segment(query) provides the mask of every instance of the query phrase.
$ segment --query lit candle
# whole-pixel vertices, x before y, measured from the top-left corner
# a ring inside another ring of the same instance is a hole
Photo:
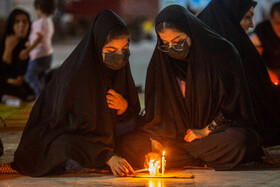
[[[166,161],[164,155],[165,155],[165,151],[163,151],[162,160],[162,174],[163,176],[165,171]]]

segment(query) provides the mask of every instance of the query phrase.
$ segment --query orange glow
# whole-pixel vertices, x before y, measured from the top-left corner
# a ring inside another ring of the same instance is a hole
[[[279,77],[273,72],[272,71],[268,71],[270,78],[272,83],[276,85],[279,85],[280,83]]]

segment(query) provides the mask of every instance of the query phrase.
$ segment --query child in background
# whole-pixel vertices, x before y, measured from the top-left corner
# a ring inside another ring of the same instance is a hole
[[[53,49],[51,40],[54,32],[54,28],[53,23],[51,16],[54,12],[56,5],[55,0],[35,0],[34,4],[38,20],[34,21],[32,25],[31,33],[29,37],[29,41],[30,45],[24,50],[20,54],[20,58],[26,58],[30,57],[30,58],[26,74],[26,80],[35,93],[36,98],[38,98],[45,84],[45,80],[46,70],[50,68],[52,57]]]

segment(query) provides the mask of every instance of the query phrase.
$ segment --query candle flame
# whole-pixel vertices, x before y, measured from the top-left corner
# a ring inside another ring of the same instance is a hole
[[[163,151],[163,157],[165,155],[165,151]]]
[[[160,161],[156,161],[153,159],[154,160],[150,160],[149,165],[149,169],[148,169],[150,173],[151,176],[158,176],[159,175]]]

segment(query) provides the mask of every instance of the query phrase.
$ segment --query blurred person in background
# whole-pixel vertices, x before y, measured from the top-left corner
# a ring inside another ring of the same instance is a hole
[[[262,138],[262,145],[267,146],[276,145],[280,144],[280,140],[279,136],[280,132],[280,91],[278,87],[271,82],[265,63],[253,44],[247,34],[248,29],[253,27],[254,8],[257,3],[252,0],[212,0],[202,12],[198,16],[203,22],[223,37],[232,43],[238,51],[242,61],[242,65],[247,79],[250,91],[250,95],[253,102],[253,106],[258,122],[258,126],[255,127]]]
[[[6,25],[5,32],[2,41],[1,40],[0,53],[1,58],[0,65],[0,95],[4,102],[7,98],[7,97],[14,96],[19,98],[23,100],[31,100],[33,93],[30,87],[26,82],[26,78],[25,76],[28,64],[28,58],[21,58],[20,55],[21,52],[26,49],[27,45],[31,22],[30,21],[29,15],[26,11],[19,9],[14,9],[10,14],[7,20]]]
[[[280,84],[280,29],[280,2],[277,2],[271,7],[269,20],[266,20],[257,25],[254,31],[254,35],[253,33],[250,38],[257,49],[262,56],[270,74],[270,76],[272,80],[272,82],[278,85]],[[272,77],[275,76],[277,77]]]
[[[272,5],[276,2],[280,0],[257,0],[255,1],[259,4],[255,7],[255,14],[253,19],[255,24],[256,24],[256,25],[265,20],[269,19],[270,10]]]
[[[38,98],[43,89],[45,85],[45,78],[47,71],[50,67],[52,59],[53,50],[52,43],[52,37],[54,33],[54,27],[53,22],[51,16],[54,12],[56,7],[56,0],[35,0],[34,5],[38,19],[32,23],[31,32],[29,38],[29,46],[25,50],[20,53],[20,58],[25,59],[30,58],[28,65],[26,76],[26,79],[30,86],[33,90],[35,94],[36,98]]]

